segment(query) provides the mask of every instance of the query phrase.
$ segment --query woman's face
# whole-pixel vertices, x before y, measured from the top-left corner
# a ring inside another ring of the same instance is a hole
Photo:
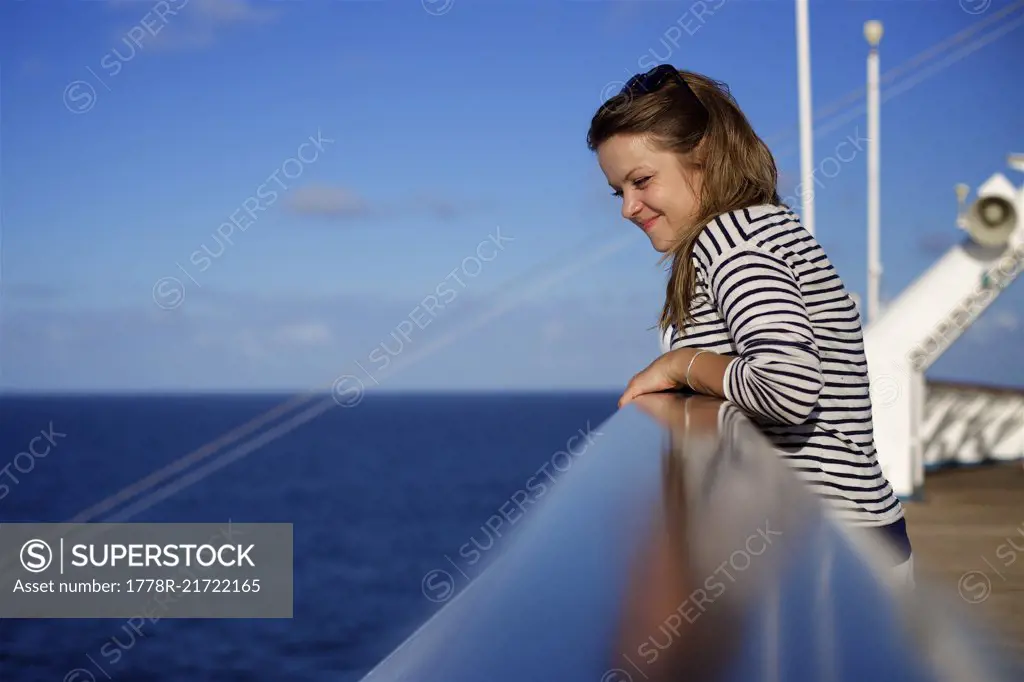
[[[610,138],[597,148],[598,162],[616,196],[622,197],[622,216],[645,231],[656,251],[664,252],[669,250],[685,232],[691,228],[696,217],[701,178],[698,171],[684,169],[677,154],[655,148],[647,136],[619,134]]]

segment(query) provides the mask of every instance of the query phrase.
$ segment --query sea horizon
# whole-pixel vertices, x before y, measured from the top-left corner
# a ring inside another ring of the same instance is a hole
[[[251,389],[220,388],[214,389],[74,389],[51,390],[31,389],[0,389],[0,397],[77,397],[210,397],[223,396],[227,397],[244,396],[265,397],[307,395],[318,395],[329,396],[333,393],[328,389]],[[375,395],[393,397],[407,396],[411,397],[487,395],[499,396],[564,395],[595,395],[621,392],[625,387],[625,383],[620,387],[596,388],[538,388],[534,389],[512,388],[472,388],[396,389],[374,388],[365,390],[365,396]]]

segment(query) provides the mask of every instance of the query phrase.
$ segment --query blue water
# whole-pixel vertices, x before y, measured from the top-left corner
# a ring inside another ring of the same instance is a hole
[[[588,422],[595,428],[615,411],[617,394],[370,395],[354,408],[335,407],[129,519],[133,522],[286,522],[294,524],[294,618],[274,620],[161,619],[131,628],[124,620],[0,620],[0,681],[172,681],[288,680],[292,682],[359,679],[440,607],[423,593],[423,577],[432,570],[450,568],[448,559],[473,539],[486,546],[485,522]],[[9,487],[0,504],[0,522],[64,522],[137,480],[293,398],[287,395],[226,396],[0,397],[0,471],[37,435],[52,430],[54,445],[45,458],[19,460],[0,481]],[[104,522],[115,509],[91,520]]]

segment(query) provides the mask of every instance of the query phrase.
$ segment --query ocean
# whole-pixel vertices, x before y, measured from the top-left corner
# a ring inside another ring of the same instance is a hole
[[[124,619],[10,619],[0,621],[0,679],[4,682],[183,681],[358,681],[476,575],[464,558],[458,571],[451,566],[467,546],[485,552],[515,535],[515,525],[497,535],[484,524],[555,455],[616,412],[617,393],[471,394],[370,394],[354,407],[334,407],[132,516],[130,522],[294,523],[294,594],[293,619],[144,619],[130,624]],[[0,397],[0,486],[0,523],[68,521],[136,481],[295,397],[288,395],[103,396]],[[440,568],[455,576],[454,590],[441,596],[425,586],[424,577]],[[36,435],[39,457],[20,455]],[[548,466],[550,489],[555,489],[560,472]],[[105,522],[118,507],[89,520]],[[267,432],[266,426],[233,446]],[[232,449],[226,444],[208,458]]]

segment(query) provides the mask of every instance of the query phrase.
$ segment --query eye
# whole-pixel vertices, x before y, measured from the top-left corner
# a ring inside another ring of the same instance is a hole
[[[638,178],[632,181],[633,186],[638,189],[644,189],[644,188],[650,180],[652,176],[643,176],[645,177]],[[621,197],[622,195],[621,190],[616,190],[612,192],[612,197]]]

